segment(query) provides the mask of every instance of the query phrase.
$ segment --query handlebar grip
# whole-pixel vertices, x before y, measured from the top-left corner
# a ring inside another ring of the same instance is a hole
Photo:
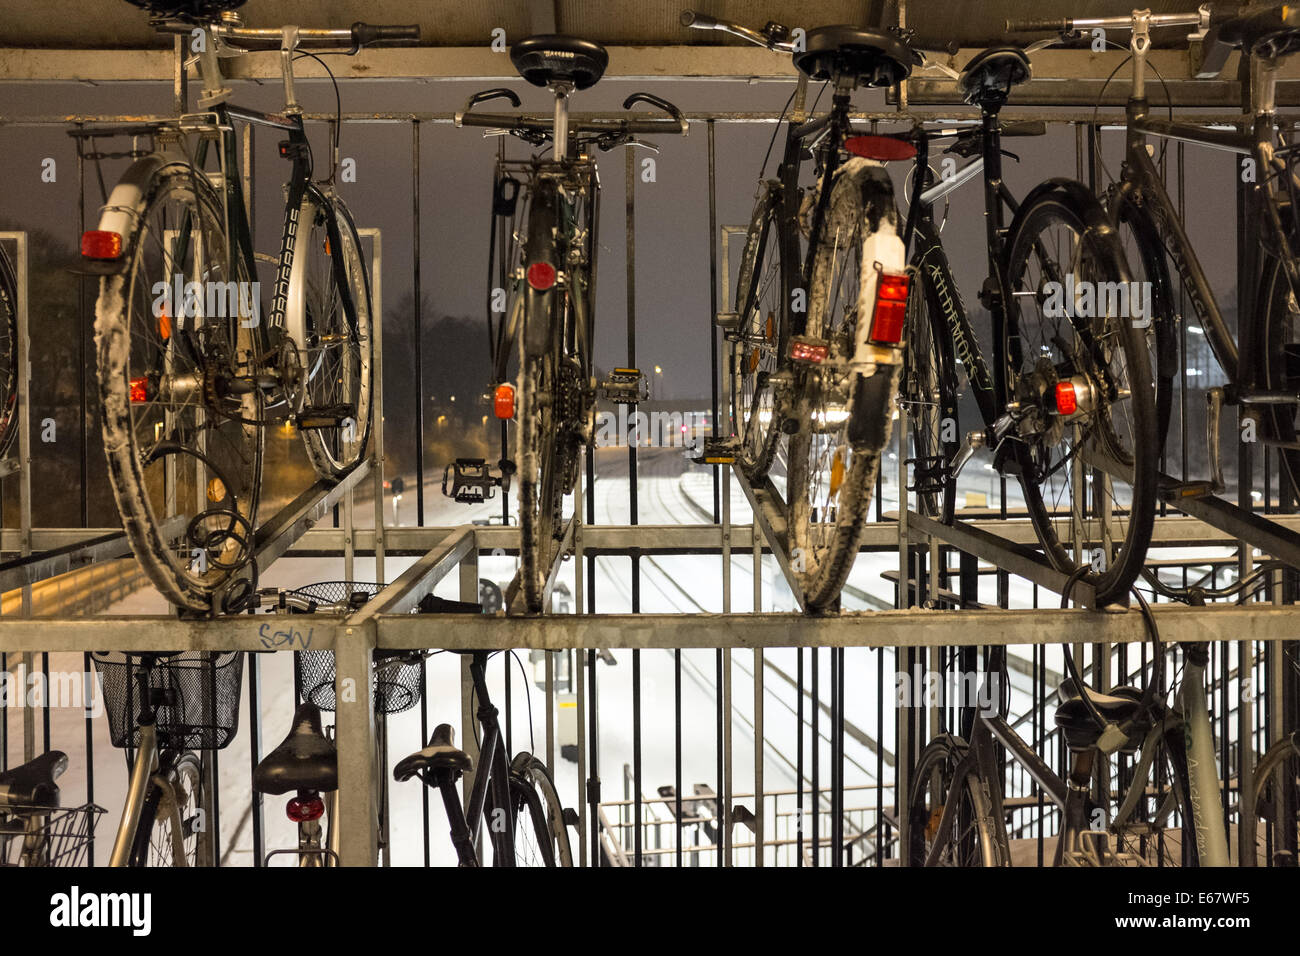
[[[716,29],[719,25],[717,20],[713,17],[687,10],[681,13],[679,20],[682,26],[700,29]]]
[[[627,97],[623,104],[623,109],[627,110],[637,102],[643,102],[653,106],[668,114],[676,121],[681,132],[685,133],[687,129],[687,123],[681,111],[672,103],[660,97],[644,92],[636,92]]]
[[[373,25],[358,21],[351,26],[353,43],[358,48],[376,44],[391,43],[418,42],[420,38],[420,27],[416,25]]]
[[[1069,18],[1051,18],[1047,19],[1006,20],[1006,30],[1010,33],[1047,33],[1068,32],[1073,29],[1073,20]]]

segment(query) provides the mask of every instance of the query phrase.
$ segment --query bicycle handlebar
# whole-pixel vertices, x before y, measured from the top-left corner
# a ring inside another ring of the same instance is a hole
[[[571,133],[607,134],[611,133],[636,134],[686,134],[689,128],[685,117],[675,105],[655,95],[646,93],[633,93],[623,102],[623,108],[628,109],[637,102],[644,102],[668,113],[670,118],[656,119],[617,119],[571,122],[568,127]],[[493,113],[477,113],[472,111],[475,104],[497,98],[507,98],[517,108],[520,104],[518,97],[509,89],[500,88],[479,92],[470,97],[464,109],[456,114],[454,120],[456,126],[498,129],[515,134],[528,132],[545,136],[553,131],[554,117],[547,117]]]
[[[1076,30],[1091,29],[1109,29],[1122,30],[1131,28],[1134,22],[1134,15],[1125,16],[1080,18],[1059,18],[1007,20],[1005,25],[1008,33],[1069,33]],[[1151,28],[1179,26],[1199,26],[1203,20],[1199,12],[1183,14],[1153,14],[1148,16],[1147,20]],[[1211,20],[1218,18],[1217,13]]]
[[[716,30],[736,36],[751,43],[778,52],[794,52],[794,45],[785,39],[789,31],[783,26],[769,22],[763,31],[757,31],[738,24],[688,10],[680,13],[679,21],[683,27],[705,30]]]
[[[322,29],[318,28],[296,28],[296,46],[331,47],[350,45],[354,52],[366,46],[419,42],[421,28],[417,25],[373,25],[358,21],[347,28]],[[278,49],[284,41],[285,28],[253,28],[224,23],[212,23],[207,27],[217,38],[240,48]],[[194,23],[176,18],[155,21],[154,26],[160,33],[189,34],[195,29]]]

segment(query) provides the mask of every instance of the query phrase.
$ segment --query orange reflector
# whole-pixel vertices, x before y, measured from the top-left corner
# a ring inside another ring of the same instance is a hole
[[[162,339],[166,340],[170,338],[172,330],[171,321],[166,312],[162,312],[158,317],[158,322],[159,332]]]
[[[826,359],[829,349],[827,345],[792,339],[790,347],[790,357],[795,361],[800,361],[816,363],[820,363]]]
[[[504,383],[497,386],[494,393],[493,407],[495,416],[499,419],[506,420],[514,417],[515,407],[515,390],[512,384]]]
[[[878,277],[878,282],[876,299],[869,336],[872,341],[894,345],[898,344],[901,340],[905,324],[907,300],[910,283],[909,274],[896,274],[881,272]]]
[[[844,145],[849,152],[857,156],[877,161],[911,160],[916,156],[916,149],[911,143],[889,136],[860,135],[847,138]]]
[[[556,269],[551,264],[544,262],[535,262],[528,267],[527,274],[527,281],[532,288],[538,291],[545,291],[550,289],[556,281]]]
[[[147,378],[136,378],[129,380],[129,401],[133,404],[142,404],[148,402],[147,387]]]
[[[1056,406],[1059,414],[1068,416],[1074,414],[1078,409],[1077,397],[1074,384],[1069,381],[1062,381],[1057,383],[1055,389]]]
[[[111,260],[119,258],[122,253],[122,238],[120,234],[108,231],[92,230],[83,233],[81,241],[81,253],[84,257],[99,260]]]

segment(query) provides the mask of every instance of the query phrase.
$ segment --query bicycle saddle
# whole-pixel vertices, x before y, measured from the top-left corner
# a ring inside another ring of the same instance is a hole
[[[1272,58],[1286,55],[1300,50],[1300,10],[1290,6],[1281,8],[1270,7],[1251,12],[1245,12],[1224,21],[1218,28],[1218,41],[1229,46],[1259,57]]]
[[[536,86],[547,87],[556,82],[571,84],[577,90],[587,89],[600,80],[608,64],[608,53],[600,44],[575,37],[560,35],[539,35],[526,38],[514,44],[510,52],[511,61],[523,79]]]
[[[405,781],[425,770],[448,770],[458,773],[473,771],[473,761],[471,757],[454,746],[454,730],[449,724],[443,723],[435,728],[428,744],[424,749],[405,758],[396,765],[394,772],[395,780]]]
[[[217,18],[221,12],[232,10],[242,6],[246,0],[127,0],[132,4],[142,8],[157,16],[172,17],[181,16],[202,20]]]
[[[814,28],[807,32],[804,51],[795,53],[793,58],[796,68],[814,80],[831,80],[838,76],[854,76],[860,85],[875,86],[892,86],[910,74],[914,58],[912,52],[904,42],[890,33],[864,29],[849,24]]]
[[[292,729],[283,742],[258,764],[253,773],[253,790],[259,793],[277,795],[292,791],[309,790],[325,792],[338,789],[336,745],[323,734],[320,709],[314,704],[306,702],[298,707],[294,716]]]
[[[987,49],[979,53],[968,62],[960,75],[958,83],[965,102],[975,104],[988,97],[1004,101],[1012,88],[1029,80],[1031,76],[1030,61],[1022,49],[1012,46],[1001,46]]]
[[[1093,719],[1073,680],[1067,679],[1061,685],[1059,692],[1064,701],[1055,710],[1055,724],[1063,731],[1068,748],[1073,751],[1086,751],[1095,745],[1103,730]],[[1103,694],[1084,685],[1084,690],[1096,709],[1106,721],[1118,724],[1137,716],[1143,692],[1132,686],[1115,687],[1109,694]],[[1120,752],[1131,753],[1142,741],[1130,739]]]
[[[0,806],[26,806],[52,808],[59,807],[59,789],[55,781],[68,767],[68,756],[60,751],[51,751],[31,761],[0,774]]]

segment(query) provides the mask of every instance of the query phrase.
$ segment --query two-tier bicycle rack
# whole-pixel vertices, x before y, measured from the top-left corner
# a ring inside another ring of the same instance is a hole
[[[761,607],[762,561],[772,554],[795,590],[783,553],[784,522],[771,489],[714,467],[714,523],[697,525],[641,525],[610,525],[596,525],[586,517],[583,480],[559,561],[572,557],[576,583],[573,615],[441,615],[431,618],[408,613],[440,582],[457,580],[461,599],[478,601],[480,555],[518,552],[518,531],[507,526],[386,527],[381,359],[375,355],[375,431],[370,457],[338,485],[314,484],[259,527],[254,546],[261,569],[283,555],[342,557],[348,579],[356,556],[373,555],[383,590],[348,618],[314,617],[310,647],[335,651],[337,678],[356,689],[356,706],[340,706],[336,716],[342,863],[367,866],[377,860],[373,777],[376,721],[370,700],[372,651],[430,647],[580,652],[575,669],[580,793],[561,794],[579,813],[578,860],[641,863],[647,804],[639,762],[629,773],[628,823],[610,824],[600,784],[597,650],[632,650],[634,675],[643,649],[714,649],[716,656],[718,838],[711,862],[730,864],[750,846],[768,846],[766,813],[751,820],[752,842],[735,839],[736,798],[764,799],[766,650],[777,648],[832,648],[871,648],[937,661],[942,649],[1008,644],[1129,645],[1148,636],[1138,615],[1083,609],[1007,609],[1006,579],[1013,574],[1057,594],[1066,582],[1038,553],[1030,524],[995,512],[943,525],[907,509],[877,515],[864,534],[863,551],[897,553],[895,609],[824,616],[732,610],[732,557],[748,554],[754,562],[754,607]],[[197,621],[168,615],[33,619],[25,615],[0,619],[0,653],[6,656],[105,649],[266,651],[259,627],[267,618],[241,615]],[[712,554],[721,560],[721,614],[596,614],[593,572],[598,555],[630,556],[635,581],[642,556]],[[1294,715],[1297,705],[1276,661],[1282,642],[1297,639],[1299,612],[1278,602],[1198,608],[1159,604],[1153,610],[1165,643],[1206,641],[1239,648],[1239,667],[1255,667],[1255,641],[1271,662],[1268,707],[1272,726]],[[1237,504],[1209,496],[1168,503],[1184,513],[1158,517],[1152,547],[1237,547],[1246,561],[1253,547],[1300,567],[1300,514],[1257,514],[1247,496]],[[18,556],[0,565],[0,591],[22,589],[91,562],[126,556],[130,550],[120,530],[31,527],[30,467],[18,469],[22,490],[19,526],[0,534],[1,550]],[[687,113],[692,125],[707,132],[711,307],[699,310],[700,327],[711,331],[715,424],[726,417],[727,397],[719,392],[720,339],[710,320],[727,293],[729,271],[718,271],[718,255],[737,228],[717,224],[715,141],[717,125],[777,121],[774,113]],[[752,655],[754,784],[737,787],[733,766],[732,675],[736,652]],[[928,102],[932,118],[971,118],[974,112],[959,107],[950,81],[912,79],[903,94],[903,112],[860,113],[859,120],[897,121]],[[0,234],[19,243],[19,461],[31,462],[27,348],[27,262],[23,235]],[[1249,707],[1239,707],[1237,770],[1222,768],[1234,787],[1245,786],[1260,736]],[[449,113],[345,113],[341,120],[408,124],[413,131],[412,166],[418,171],[420,125],[450,123]],[[1034,83],[1015,99],[1018,105],[1091,107],[1087,90],[1076,93]],[[872,862],[906,824],[906,815],[894,813],[877,786]],[[924,715],[901,707],[890,759],[920,750]],[[253,762],[265,751],[257,708],[261,695],[258,654],[251,654],[248,672]],[[556,754],[554,656],[547,658],[544,757],[553,764]],[[681,738],[680,692],[676,744],[678,800],[659,801],[673,813],[678,863],[683,857]],[[836,685],[832,683],[829,734],[844,755],[843,657]],[[354,492],[365,481],[374,482],[374,528],[354,527]],[[1091,128],[1092,112],[1056,112],[1034,117],[1009,107],[1007,115]],[[754,524],[733,523],[729,482],[738,481],[753,509]],[[56,124],[124,121],[128,117],[80,116],[24,119],[23,123]],[[627,176],[629,273],[633,268],[635,176]],[[377,230],[362,230],[373,242],[376,311],[380,316],[381,241]],[[979,577],[996,573],[1000,608],[980,603]],[[415,555],[415,563],[389,581],[385,576],[385,557]],[[260,801],[253,801],[255,858],[261,860]],[[37,714],[27,711],[25,751],[33,754]],[[894,792],[906,793],[908,759],[898,760]],[[630,341],[636,341],[635,300],[629,292],[627,319]],[[828,815],[843,818],[846,809],[842,784]],[[1232,91],[1215,89],[1216,106],[1230,107]],[[638,752],[642,733],[637,696],[633,716]],[[899,417],[899,449],[906,447],[906,410]],[[959,554],[956,583],[948,579],[951,552]],[[1074,600],[1090,605],[1087,586],[1077,585]],[[89,716],[84,759],[94,760]],[[325,521],[337,504],[342,516],[336,528]],[[466,721],[473,715],[467,691],[460,704]],[[801,650],[799,688],[801,715],[805,691]],[[1231,662],[1225,652],[1221,677],[1225,689]],[[412,232],[417,251],[420,226],[417,207]],[[4,721],[0,719],[0,761],[5,753]],[[313,123],[334,121],[333,114],[308,116]],[[952,60],[963,64],[975,51],[962,50]],[[637,450],[629,448],[633,490]],[[948,610],[917,609],[927,599]],[[907,482],[900,452],[900,496]],[[1192,81],[1173,85],[1177,99]]]

